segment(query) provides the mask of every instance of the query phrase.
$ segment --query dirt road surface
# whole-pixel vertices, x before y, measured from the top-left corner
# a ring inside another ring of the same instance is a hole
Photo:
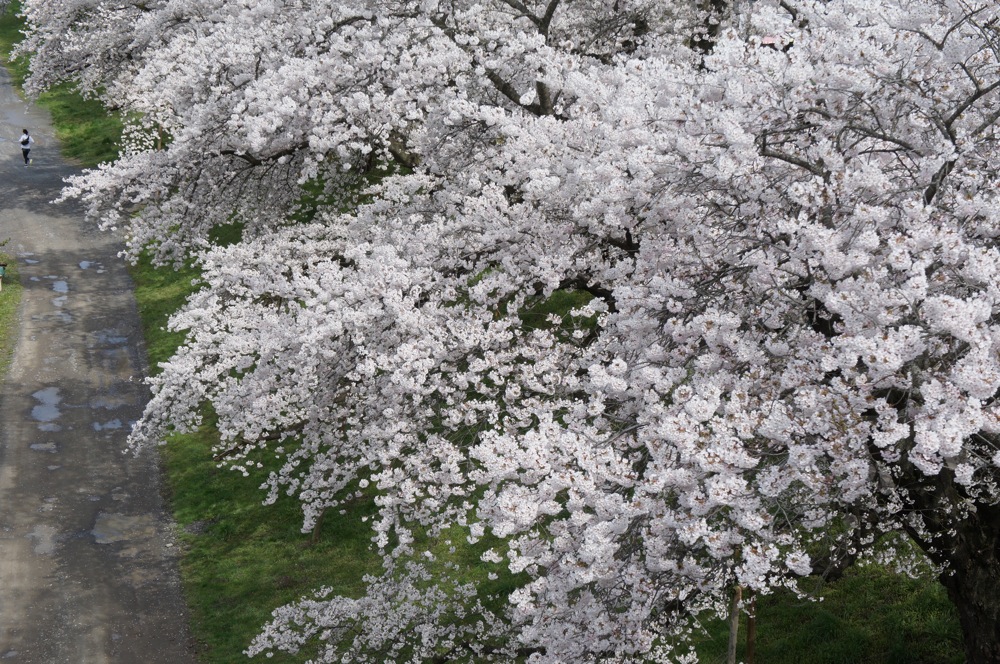
[[[124,451],[126,435],[148,397],[143,383],[144,357],[131,283],[113,238],[84,223],[78,204],[52,205],[64,178],[79,170],[60,160],[47,115],[14,95],[7,74],[0,69],[0,239],[11,238],[6,250],[16,256],[24,289],[20,333],[11,369],[0,389],[0,661],[37,664],[182,664],[194,662],[178,580],[174,527],[162,509],[156,455],[145,453],[137,457]],[[36,140],[31,167],[24,167],[16,137],[27,127]]]

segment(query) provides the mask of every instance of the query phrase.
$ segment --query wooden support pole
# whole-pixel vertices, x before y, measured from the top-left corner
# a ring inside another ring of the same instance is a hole
[[[737,585],[734,590],[729,616],[729,637],[726,664],[736,664],[736,657],[738,630],[741,610],[742,587]]]

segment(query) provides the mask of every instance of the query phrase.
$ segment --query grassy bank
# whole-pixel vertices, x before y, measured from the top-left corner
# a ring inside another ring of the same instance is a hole
[[[821,601],[802,600],[785,591],[758,598],[756,606],[757,626],[755,662],[764,664],[962,664],[964,657],[960,630],[956,614],[941,585],[930,579],[912,579],[876,566],[853,567],[844,577],[818,592]],[[719,621],[707,624],[698,648],[703,663],[719,664],[724,663],[728,641],[727,625]],[[746,654],[746,620],[744,615],[739,634],[738,660],[742,661]]]
[[[174,437],[163,450],[173,508],[186,546],[181,570],[192,615],[195,635],[201,645],[200,660],[207,663],[246,661],[241,653],[278,606],[295,600],[321,585],[336,587],[340,593],[358,595],[364,573],[374,570],[368,549],[370,529],[360,518],[372,509],[369,503],[358,503],[344,513],[327,516],[317,537],[300,533],[301,515],[295,502],[289,498],[271,506],[262,506],[258,483],[216,466],[209,450],[216,439],[210,421],[198,433]],[[168,315],[179,307],[192,288],[193,271],[176,272],[152,268],[147,262],[135,267],[136,294],[147,337],[151,366],[168,358],[183,336],[164,330]],[[305,657],[277,656],[270,661],[288,662],[305,661]]]
[[[3,251],[6,238],[0,238],[0,263],[7,263],[6,273],[0,280],[0,380],[5,376],[11,361],[17,337],[18,329],[17,311],[23,289],[19,283],[17,267],[13,256]]]

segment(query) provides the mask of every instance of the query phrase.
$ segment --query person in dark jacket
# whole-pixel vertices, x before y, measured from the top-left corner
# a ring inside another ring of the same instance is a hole
[[[29,154],[34,142],[32,137],[30,135],[28,129],[24,129],[19,141],[22,151],[25,166],[27,167],[32,161]]]

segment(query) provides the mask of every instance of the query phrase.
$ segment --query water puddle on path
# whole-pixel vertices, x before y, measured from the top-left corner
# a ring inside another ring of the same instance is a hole
[[[114,419],[110,421],[105,423],[93,422],[92,426],[94,430],[98,432],[104,430],[114,430],[121,429],[123,425],[122,421],[118,419]]]
[[[45,525],[37,525],[34,530],[26,536],[35,540],[34,552],[40,554],[50,554],[54,552],[56,547],[58,531],[54,527]]]
[[[122,334],[119,330],[113,329],[106,329],[100,331],[94,332],[92,336],[96,343],[103,346],[120,346],[126,344],[128,337]]]
[[[87,270],[93,267],[96,268],[96,272],[99,274],[102,274],[106,271],[102,263],[94,261],[81,261],[79,264],[79,268],[82,270]]]
[[[151,517],[142,515],[136,516],[101,512],[97,517],[92,533],[97,544],[107,544],[139,538],[148,538],[155,535],[155,523]]]
[[[128,406],[134,405],[134,400],[119,393],[110,393],[111,388],[105,388],[110,391],[104,394],[91,398],[88,406],[92,409],[99,409],[114,410]]]
[[[31,417],[39,422],[48,423],[60,417],[61,413],[58,407],[62,400],[57,387],[50,387],[36,392],[32,395],[39,403],[32,408]]]

